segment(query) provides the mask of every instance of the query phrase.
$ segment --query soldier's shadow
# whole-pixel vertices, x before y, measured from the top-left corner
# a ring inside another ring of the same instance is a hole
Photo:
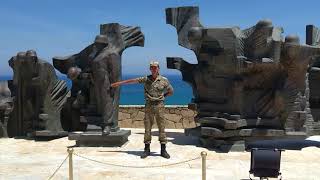
[[[166,132],[166,135],[169,143],[170,142],[176,145],[189,145],[199,147],[204,147],[201,143],[199,137],[195,134],[190,133],[190,135],[187,135],[183,132]],[[223,149],[218,149],[213,147],[209,147],[205,146],[205,148],[211,151],[215,151],[217,153],[227,153],[231,150],[226,147]],[[151,132],[151,135],[154,136],[153,140],[158,140],[159,133],[157,130]],[[143,133],[136,133],[139,134],[145,134]]]
[[[109,151],[97,151],[100,152],[105,152],[109,153],[108,152],[112,153],[116,152],[117,153],[124,153],[137,156],[141,156],[142,155],[144,151],[143,150],[139,151],[123,151],[119,150],[121,151],[111,150]],[[160,156],[159,152],[153,152],[151,151],[149,156]]]
[[[200,142],[198,137],[194,136],[188,136],[183,132],[166,132],[166,134],[168,142],[170,142],[177,145],[189,145],[200,146]],[[156,136],[157,137],[152,139],[158,140],[159,132],[157,131],[152,131],[151,134],[152,136]],[[136,133],[139,134],[145,134],[143,133]]]

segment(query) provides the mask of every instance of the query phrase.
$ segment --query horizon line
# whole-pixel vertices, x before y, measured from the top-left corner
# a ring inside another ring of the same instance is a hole
[[[0,77],[11,77],[14,75],[7,74],[3,74],[5,75],[0,75]],[[160,75],[182,75],[178,73],[177,74],[169,73],[170,74],[164,73]],[[130,73],[128,74],[121,74],[124,75],[136,75],[141,76],[141,74]],[[55,74],[59,77],[63,77],[67,75],[64,74]]]

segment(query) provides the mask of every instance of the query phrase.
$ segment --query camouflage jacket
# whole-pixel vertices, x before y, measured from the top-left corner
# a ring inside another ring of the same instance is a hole
[[[164,93],[170,90],[170,88],[173,92],[173,89],[168,79],[160,75],[153,81],[152,79],[152,75],[148,75],[150,76],[146,76],[137,78],[138,82],[144,84],[144,90],[145,100],[148,101],[163,101],[164,99]]]

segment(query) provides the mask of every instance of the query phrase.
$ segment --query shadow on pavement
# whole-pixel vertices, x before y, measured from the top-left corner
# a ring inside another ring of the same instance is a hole
[[[109,151],[97,151],[100,152],[110,152],[115,153],[113,152],[120,153],[124,153],[133,155],[141,157],[140,156],[142,155],[143,151],[116,151],[113,150]],[[159,152],[152,152],[152,150],[150,156],[160,156]]]
[[[167,135],[168,142],[170,142],[177,145],[191,145],[200,146],[200,142],[198,137],[194,136],[186,136],[184,132],[166,132],[166,137]],[[153,136],[159,136],[159,132],[157,131],[152,131],[151,134]],[[136,133],[139,134],[145,134],[143,133]],[[158,140],[157,138],[156,140]]]

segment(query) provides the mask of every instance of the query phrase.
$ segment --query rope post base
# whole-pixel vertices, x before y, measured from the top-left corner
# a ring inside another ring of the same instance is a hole
[[[74,150],[71,148],[72,149],[68,148],[67,150],[69,159],[69,180],[73,180],[73,162],[72,155]]]
[[[206,180],[206,158],[207,154],[204,150],[202,153],[201,151],[202,163],[202,180]]]

